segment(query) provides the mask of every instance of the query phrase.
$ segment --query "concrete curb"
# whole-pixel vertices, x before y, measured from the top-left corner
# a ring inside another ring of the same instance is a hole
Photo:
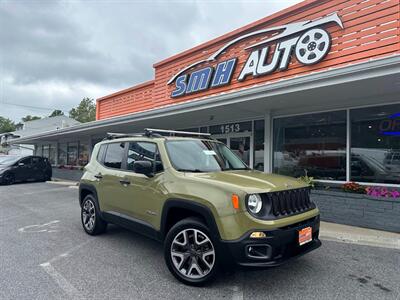
[[[400,249],[400,234],[396,233],[363,228],[344,225],[325,222],[321,222],[320,237],[322,240],[326,240],[347,243],[387,248],[396,249]]]
[[[79,182],[71,181],[46,181],[46,183],[54,184],[59,185],[74,187],[75,187],[79,186]]]

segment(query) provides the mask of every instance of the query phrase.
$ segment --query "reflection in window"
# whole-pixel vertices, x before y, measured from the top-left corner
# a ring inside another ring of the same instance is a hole
[[[112,143],[108,144],[104,160],[104,165],[111,168],[120,169],[122,165],[122,161],[124,154],[125,143]]]
[[[264,137],[265,139],[264,130],[265,126],[264,124],[264,120],[256,120],[258,121],[254,121],[254,168],[255,170],[264,171]]]
[[[79,157],[78,162],[80,166],[84,166],[88,163],[89,159],[89,146],[87,143],[81,142],[79,144]]]
[[[400,184],[400,136],[396,134],[400,131],[400,118],[394,114],[400,113],[400,104],[391,105],[350,110],[351,126],[351,180],[355,181],[364,182],[394,183]]]
[[[78,142],[70,142],[72,143],[68,143],[67,160],[67,164],[70,165],[77,165],[78,163]]]
[[[153,163],[155,162],[155,168],[156,172],[162,171],[163,169],[160,157],[157,150],[156,144],[152,143],[144,142],[130,142],[128,151],[127,164],[127,170],[134,170],[134,161],[149,161]]]
[[[297,177],[304,175],[306,169],[309,176],[313,176],[317,179],[336,180],[346,180],[346,112],[344,111],[313,114],[275,119],[274,122],[274,172],[281,174]]]

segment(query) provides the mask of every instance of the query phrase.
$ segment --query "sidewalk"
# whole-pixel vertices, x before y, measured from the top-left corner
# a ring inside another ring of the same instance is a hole
[[[363,228],[344,225],[332,223],[325,222],[321,222],[320,229],[320,238],[323,240],[336,241],[341,242],[358,244],[363,245],[380,247],[396,249],[400,249],[400,233],[395,233],[389,232]]]

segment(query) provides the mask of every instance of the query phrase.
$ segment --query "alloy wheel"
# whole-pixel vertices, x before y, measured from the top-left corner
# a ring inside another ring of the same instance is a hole
[[[96,215],[94,203],[90,200],[86,200],[83,205],[82,210],[82,218],[83,224],[86,229],[86,230],[91,231],[93,230],[95,223],[95,219]]]
[[[208,275],[214,267],[215,261],[215,249],[209,237],[203,232],[197,229],[190,228],[181,231],[176,235],[172,243],[170,253],[173,264],[178,272],[185,277],[191,279],[201,279]]]

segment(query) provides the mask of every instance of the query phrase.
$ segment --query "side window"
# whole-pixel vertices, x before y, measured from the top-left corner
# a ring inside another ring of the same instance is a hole
[[[119,169],[121,168],[125,150],[124,151],[125,145],[125,143],[110,143],[107,148],[104,160],[104,165],[107,167],[112,168]]]
[[[32,157],[32,165],[37,165],[43,161],[38,157]]]
[[[25,166],[30,165],[31,165],[31,157],[27,158],[25,158],[20,160],[18,163],[19,165],[19,163],[23,163]]]
[[[97,160],[98,162],[103,163],[104,154],[107,147],[107,145],[101,145],[97,155]]]
[[[127,161],[127,170],[133,170],[133,166],[135,161],[143,161],[143,160],[152,162],[155,169],[155,172],[159,172],[163,170],[163,168],[159,153],[157,147],[155,143],[143,142],[130,142],[129,145]]]

